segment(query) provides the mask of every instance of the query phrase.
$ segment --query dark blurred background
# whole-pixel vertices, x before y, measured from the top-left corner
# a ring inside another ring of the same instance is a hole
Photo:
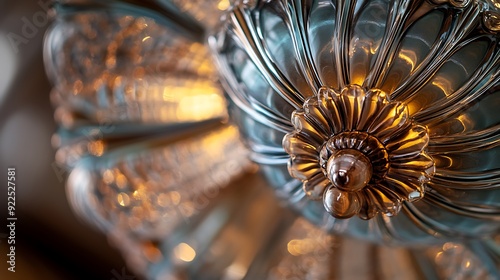
[[[78,219],[71,210],[65,196],[65,174],[54,165],[54,150],[49,142],[57,127],[53,120],[53,109],[50,104],[49,95],[51,86],[45,75],[43,61],[43,39],[45,30],[50,24],[42,15],[45,11],[44,4],[50,0],[28,0],[12,1],[0,0],[0,173],[3,181],[0,196],[0,279],[130,279],[121,276],[131,275],[117,251],[109,246],[105,236]],[[8,248],[7,207],[7,167],[16,167],[16,258],[16,273],[9,272],[7,261]]]

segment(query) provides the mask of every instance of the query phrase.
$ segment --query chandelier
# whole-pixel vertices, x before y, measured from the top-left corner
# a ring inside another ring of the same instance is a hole
[[[207,1],[61,0],[53,3],[54,21],[45,38],[45,66],[54,86],[51,95],[60,128],[53,137],[58,165],[71,171],[66,184],[68,198],[75,212],[100,229],[121,252],[133,272],[148,279],[366,279],[371,277],[403,279],[497,279],[500,275],[500,187],[499,135],[500,119],[495,111],[500,103],[499,2],[492,0],[450,1],[424,0],[413,1],[385,0],[366,1],[300,0],[247,1],[211,0]]]

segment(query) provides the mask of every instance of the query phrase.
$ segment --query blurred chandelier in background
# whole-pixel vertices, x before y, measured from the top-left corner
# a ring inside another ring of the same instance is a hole
[[[498,105],[499,101],[499,2],[490,0],[472,1],[335,1],[331,0],[215,1],[62,0],[54,2],[54,22],[45,39],[46,71],[54,86],[51,96],[60,130],[53,137],[58,165],[69,171],[66,194],[76,212],[107,234],[134,272],[148,279],[362,279],[377,277],[384,279],[495,279],[499,277],[500,178]]]

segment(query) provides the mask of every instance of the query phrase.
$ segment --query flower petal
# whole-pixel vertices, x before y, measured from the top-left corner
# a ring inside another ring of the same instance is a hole
[[[356,126],[360,117],[363,105],[363,101],[365,94],[364,89],[359,86],[355,85],[349,85],[342,90],[341,94],[341,98],[344,111],[343,119],[344,121],[344,130],[349,131],[353,130]]]
[[[311,120],[315,122],[316,127],[321,128],[322,133],[329,137],[334,134],[334,129],[330,124],[327,118],[320,108],[322,104],[318,97],[319,96],[314,96],[305,101],[303,108],[304,112],[309,116]]]
[[[366,131],[373,118],[378,115],[383,106],[387,104],[388,100],[386,94],[380,90],[374,89],[368,91],[364,99],[363,104],[362,110],[355,130],[362,131]]]
[[[396,138],[392,139],[386,146],[386,148],[389,152],[389,156],[391,160],[403,157],[411,158],[416,156],[421,153],[423,149],[427,147],[429,140],[429,138],[426,127],[419,125],[415,125],[404,134]]]
[[[313,157],[318,155],[317,147],[310,144],[301,134],[295,133],[290,133],[285,135],[283,139],[283,147],[286,152],[291,155],[304,155],[308,156]]]
[[[367,131],[379,139],[379,141],[385,144],[392,138],[397,135],[399,131],[410,124],[408,110],[406,105],[402,103],[398,102],[394,102],[388,104],[383,108],[379,114],[373,121],[369,127]]]
[[[301,156],[292,156],[288,162],[288,170],[291,176],[302,181],[309,179],[317,173],[321,173],[322,172],[319,166],[318,160],[307,157]]]
[[[427,170],[421,171],[415,170],[403,169],[389,168],[389,169],[386,176],[392,178],[399,178],[403,181],[410,180],[414,180],[415,184],[417,182],[421,183],[418,185],[421,185],[429,180],[430,176],[426,171]]]
[[[378,212],[377,205],[371,201],[376,199],[371,193],[367,191],[366,187],[364,190],[360,192],[359,197],[362,198],[362,205],[358,215],[361,219],[368,220],[373,218]]]
[[[408,159],[402,158],[398,158],[391,160],[390,165],[393,168],[400,169],[406,169],[424,171],[434,166],[434,162],[432,158],[427,153],[423,152],[417,156],[413,158]]]
[[[304,111],[298,110],[300,111],[294,111],[291,118],[292,123],[296,130],[297,131],[306,136],[311,138],[316,144],[320,144],[327,140],[329,136],[328,136],[321,132],[321,130],[317,128],[315,124],[311,122],[311,120],[305,115]]]
[[[403,178],[400,176],[395,176],[393,177],[386,177],[387,188],[389,188],[410,202],[414,202],[420,199],[424,196],[424,189],[421,184],[413,178]]]
[[[356,192],[345,192],[340,190],[336,188],[330,187],[325,193],[323,199],[323,203],[325,208],[333,217],[341,219],[349,218],[355,215],[360,211],[361,207],[361,200]]]
[[[318,98],[322,101],[320,109],[326,117],[330,124],[330,125],[334,135],[344,130],[343,119],[343,109],[341,105],[340,95],[339,95],[332,90],[327,88],[321,88],[318,93]]]
[[[367,187],[365,193],[369,194],[370,199],[369,202],[375,204],[378,211],[383,213],[389,216],[393,216],[399,212],[401,208],[401,201],[398,195],[388,189],[384,189],[378,185],[375,186],[373,185]]]
[[[331,183],[326,176],[322,173],[318,173],[311,178],[303,183],[303,189],[307,196],[311,199],[316,200],[320,200],[323,196],[325,190]]]
[[[377,197],[379,205],[381,205],[380,211],[388,216],[393,216],[399,213],[399,210],[401,210],[401,202],[402,200],[400,196],[389,188],[386,188],[382,185],[377,185],[377,187],[372,190],[373,194]]]

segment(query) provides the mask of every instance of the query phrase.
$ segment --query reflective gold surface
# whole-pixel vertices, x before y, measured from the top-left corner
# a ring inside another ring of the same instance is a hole
[[[307,99],[302,109],[296,111],[291,115],[295,131],[284,136],[283,148],[291,156],[288,166],[291,175],[302,181],[304,190],[308,196],[314,199],[323,199],[323,203],[327,211],[336,218],[349,218],[356,214],[364,219],[370,219],[380,212],[390,216],[395,215],[399,212],[403,201],[413,202],[423,198],[426,184],[434,174],[434,162],[425,151],[429,140],[427,129],[413,122],[408,116],[408,109],[403,103],[389,101],[387,94],[379,90],[364,91],[361,87],[352,85],[345,88],[339,93],[331,89],[321,88],[316,97]]]

